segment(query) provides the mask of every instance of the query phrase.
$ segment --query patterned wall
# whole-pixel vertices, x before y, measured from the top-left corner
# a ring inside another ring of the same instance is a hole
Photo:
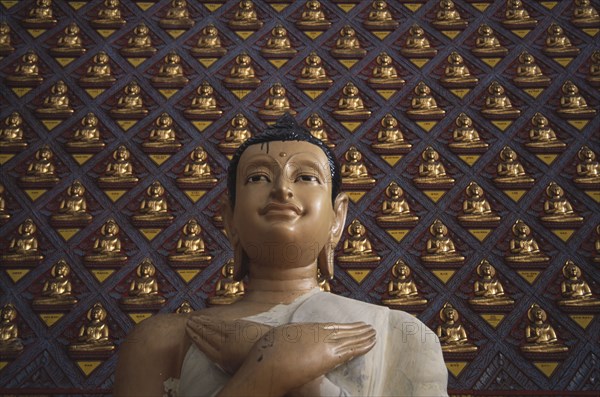
[[[390,297],[387,291],[394,263],[401,258],[410,268],[420,294],[428,303],[404,307],[434,329],[441,325],[440,310],[449,302],[457,311],[470,343],[477,346],[477,352],[446,353],[451,391],[470,393],[482,390],[562,390],[597,393],[600,389],[598,306],[560,306],[563,265],[569,260],[577,264],[596,298],[600,295],[598,228],[600,224],[598,168],[583,184],[578,174],[579,152],[583,145],[600,154],[600,117],[559,113],[562,84],[572,80],[591,109],[599,110],[598,63],[591,56],[598,47],[598,20],[583,24],[573,21],[573,1],[526,1],[526,8],[537,24],[515,28],[504,24],[506,1],[454,2],[467,24],[460,28],[435,27],[438,2],[390,1],[387,7],[399,25],[373,31],[365,24],[372,2],[321,1],[331,27],[303,32],[297,25],[306,2],[253,2],[263,26],[236,32],[230,25],[239,1],[193,1],[187,5],[193,23],[186,27],[163,28],[171,1],[121,1],[119,8],[126,23],[106,26],[94,22],[105,1],[55,1],[50,5],[55,19],[37,26],[27,19],[36,1],[0,1],[1,21],[9,26],[11,45],[2,45],[0,115],[2,130],[0,153],[2,197],[0,304],[13,303],[22,350],[10,331],[11,321],[2,319],[1,389],[56,392],[107,391],[112,387],[116,356],[111,352],[82,353],[72,348],[91,308],[98,302],[106,309],[110,341],[118,346],[136,323],[156,312],[174,312],[186,301],[195,309],[205,308],[214,291],[223,266],[232,255],[218,219],[218,204],[225,191],[226,152],[220,147],[236,113],[245,115],[254,134],[265,128],[267,120],[259,115],[274,83],[281,83],[300,122],[315,112],[321,116],[339,160],[355,145],[375,183],[344,188],[353,196],[347,221],[360,220],[380,261],[348,263],[338,259],[331,292],[377,304]],[[524,354],[528,308],[539,303],[568,353]],[[481,309],[470,303],[480,261],[490,261],[513,304]],[[122,304],[139,265],[147,257],[155,264],[160,293],[166,300],[141,307]],[[78,300],[51,307],[33,303],[40,296],[55,264],[63,258],[71,266],[72,295]],[[197,219],[210,259],[181,266],[169,260],[189,219]],[[513,226],[518,219],[525,221],[548,260],[522,264],[508,260]],[[419,221],[387,224],[377,221],[388,184],[398,182]],[[463,261],[431,262],[424,257],[431,226],[436,219],[443,221]],[[466,187],[472,182],[479,184],[498,219],[482,223],[460,222]],[[544,222],[545,191],[552,181],[559,185],[578,216],[566,222]],[[436,150],[453,184],[429,186],[418,183],[420,156],[429,145]],[[205,147],[216,182],[190,186],[179,180],[195,147]],[[385,152],[373,148],[382,119],[388,113],[397,118],[410,150]],[[107,263],[94,262],[90,257],[110,218],[118,225],[124,258],[114,257]],[[467,113],[487,147],[463,151],[452,150],[452,133],[459,113]],[[500,153],[506,145],[513,149],[532,181],[509,185],[496,182]],[[170,217],[151,222],[135,218],[153,182],[163,184]],[[479,82],[471,87],[447,87],[441,82],[450,52],[457,51]],[[301,88],[297,81],[307,56],[315,50],[334,83],[321,88]],[[485,98],[493,81],[501,83],[520,117],[484,117]],[[260,82],[255,88],[228,88],[225,80],[241,52],[249,54]],[[136,180],[114,185],[101,182],[120,144],[128,148]],[[446,115],[434,119],[409,117],[414,89],[422,80]],[[186,114],[203,80],[213,87],[222,116],[197,119]],[[547,86],[522,87],[514,80],[521,52],[528,51],[549,79]],[[346,83],[353,82],[371,115],[366,118],[340,117],[334,114]],[[82,182],[89,217],[59,219],[61,204],[75,180]],[[387,51],[404,83],[385,87],[368,84],[379,53]],[[344,25],[352,25],[366,54],[354,58],[336,59],[331,51]],[[528,146],[532,117],[538,112],[544,115],[564,146]],[[106,53],[115,80],[101,87],[91,87],[80,80],[100,50]],[[151,131],[163,111],[171,117],[179,146],[148,148]],[[227,53],[216,56],[196,56],[193,49],[204,27],[215,24]],[[296,55],[270,58],[261,51],[278,23],[286,28]],[[103,145],[80,147],[69,145],[87,113],[96,115]],[[126,85],[137,81],[147,113],[132,117],[115,112]],[[408,57],[401,54],[412,24],[420,24],[436,53]],[[172,85],[155,82],[166,55],[173,50],[179,56],[187,82]],[[126,57],[123,51],[136,25],[146,24],[156,52]],[[475,56],[478,28],[485,23],[491,27],[507,53]],[[544,50],[548,28],[554,23],[562,27],[576,51],[553,55]],[[65,82],[72,112],[42,111],[58,80]],[[70,22],[78,24],[84,51],[56,52],[57,44]],[[11,79],[28,50],[37,53],[40,80]],[[23,226],[29,218],[35,223],[38,249],[19,256],[11,242],[32,243]],[[46,144],[52,153],[56,179],[27,178],[37,169],[48,169],[40,149]],[[22,118],[23,141],[11,140],[10,115],[17,111]]]

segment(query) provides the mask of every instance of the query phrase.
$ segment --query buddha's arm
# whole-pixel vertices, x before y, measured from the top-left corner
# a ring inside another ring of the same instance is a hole
[[[537,341],[538,340],[538,336],[536,331],[531,326],[527,326],[525,331],[526,341],[530,343],[533,343]]]
[[[570,297],[573,295],[573,291],[570,287],[569,289],[568,286],[566,282],[562,282],[561,285],[561,295],[564,297]]]

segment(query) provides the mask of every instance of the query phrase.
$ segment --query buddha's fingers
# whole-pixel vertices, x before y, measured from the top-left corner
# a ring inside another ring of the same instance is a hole
[[[332,341],[332,343],[335,343],[335,349],[342,349],[355,344],[360,343],[366,340],[374,339],[376,336],[376,332],[374,329],[370,329],[363,332],[359,334],[348,336]]]
[[[323,328],[326,330],[334,330],[338,331],[345,330],[352,330],[358,328],[362,326],[367,326],[369,325],[363,322],[355,322],[353,323],[327,323],[323,324]]]
[[[197,346],[198,348],[211,357],[217,357],[220,353],[222,342],[222,337],[221,335],[198,324],[188,321],[186,327],[186,331],[188,335]]]
[[[372,326],[364,323],[356,323],[351,327],[346,327],[348,326],[337,328],[339,327],[324,328],[331,333],[325,338],[325,342],[335,341],[346,338],[351,337],[362,335],[366,332],[373,331]]]
[[[360,340],[352,343],[346,344],[340,347],[336,347],[335,353],[341,360],[343,362],[349,361],[355,357],[365,354],[369,351],[375,346],[376,342],[375,336]]]

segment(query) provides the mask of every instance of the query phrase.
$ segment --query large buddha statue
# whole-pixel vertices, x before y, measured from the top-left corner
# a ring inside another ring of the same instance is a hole
[[[465,64],[462,56],[454,50],[447,58],[448,63],[444,70],[444,76],[440,78],[441,84],[447,87],[473,87],[478,83],[478,78],[471,75],[469,68]]]
[[[583,96],[579,93],[579,89],[572,81],[568,80],[562,85],[562,95],[560,98],[560,106],[557,110],[557,113],[561,116],[567,118],[585,118],[583,119],[593,118],[597,112],[595,109],[588,107],[587,103]]]
[[[212,256],[206,252],[204,241],[200,234],[202,230],[196,219],[190,219],[183,228],[181,237],[178,240],[174,254],[168,255],[169,262],[173,265],[197,265],[211,260]]]
[[[327,133],[323,119],[316,113],[312,113],[308,118],[305,123],[308,130],[312,136],[320,140],[327,146],[330,148],[336,147],[334,143],[330,141]]]
[[[96,54],[92,60],[91,65],[87,67],[85,74],[79,80],[79,85],[86,87],[110,87],[116,82],[116,78],[112,74],[111,68],[109,63],[110,59],[107,53],[103,51],[101,51]]]
[[[0,129],[0,151],[5,152],[19,152],[25,149],[28,145],[27,141],[25,138],[22,126],[23,122],[21,115],[17,112],[13,112],[4,119],[4,124]]]
[[[13,357],[21,352],[24,348],[21,338],[19,338],[19,329],[16,321],[17,317],[17,311],[13,304],[9,303],[4,305],[0,311],[0,352],[3,358]]]
[[[27,12],[27,15],[22,21],[24,25],[29,28],[49,28],[54,26],[58,22],[53,13],[52,0],[36,0],[35,4],[30,7]]]
[[[92,222],[92,215],[88,213],[86,197],[84,196],[85,192],[85,188],[80,181],[76,180],[72,184],[67,190],[67,197],[61,200],[57,213],[52,214],[50,220],[53,225],[59,226],[82,227]]]
[[[362,155],[355,146],[351,146],[345,154],[344,156],[345,162],[341,165],[340,172],[342,180],[342,184],[349,187],[353,186],[372,185],[377,181],[370,176],[368,169],[362,160]]]
[[[67,56],[72,57],[84,55],[87,49],[83,45],[83,39],[81,38],[80,29],[76,22],[71,22],[64,30],[63,34],[59,36],[55,45],[49,49],[50,54],[54,56]]]
[[[224,81],[225,85],[231,88],[235,88],[237,87],[241,88],[245,87],[250,88],[256,88],[260,83],[260,79],[256,77],[254,68],[252,65],[252,58],[247,54],[243,52],[235,58],[235,64],[231,69],[229,75],[225,77]]]
[[[425,305],[428,301],[420,295],[416,284],[411,275],[411,270],[400,258],[393,266],[391,270],[392,280],[390,280],[388,284],[387,297],[381,300],[383,304],[393,306],[402,306]]]
[[[475,306],[491,306],[512,305],[515,301],[506,295],[502,284],[496,276],[496,269],[484,258],[477,267],[476,271],[478,276],[473,285],[474,297],[469,299],[469,303]]]
[[[48,145],[45,145],[35,152],[35,157],[28,165],[25,174],[18,179],[21,186],[28,187],[52,187],[57,184],[60,180],[56,173],[56,167],[53,159],[54,154]]]
[[[396,29],[399,25],[398,21],[394,20],[393,16],[389,9],[386,1],[380,0],[374,0],[371,5],[367,18],[363,23],[366,29],[373,30],[384,30],[382,31],[392,30]]]
[[[393,65],[393,59],[385,52],[381,52],[376,59],[376,65],[373,69],[370,77],[367,82],[372,86],[384,88],[387,87],[397,88],[402,86],[405,82],[405,80],[399,77],[396,69]]]
[[[258,110],[259,116],[266,120],[274,120],[286,113],[289,113],[294,116],[297,112],[291,108],[289,100],[287,96],[286,90],[281,83],[274,83],[269,90],[268,96],[264,103],[263,107]]]
[[[249,0],[242,0],[238,3],[238,7],[235,12],[232,18],[228,22],[229,27],[235,30],[251,30],[251,31],[260,29],[263,25],[263,23],[258,17],[253,1]]]
[[[564,191],[557,183],[551,182],[546,189],[546,198],[543,207],[543,215],[540,216],[540,220],[551,225],[558,226],[562,225],[567,226],[580,225],[583,221],[583,217],[582,217],[574,211],[572,204],[565,198]]]
[[[422,160],[419,165],[418,170],[418,176],[413,179],[413,181],[418,187],[429,188],[445,188],[450,187],[454,184],[455,180],[447,175],[446,170],[440,159],[439,153],[429,146],[422,152],[421,157]]]
[[[249,128],[249,123],[246,117],[243,114],[239,113],[230,121],[230,127],[227,129],[224,141],[218,144],[219,148],[225,151],[233,151],[239,147],[243,143],[252,136],[252,134]]]
[[[529,142],[525,143],[525,146],[537,152],[561,152],[568,146],[558,138],[554,130],[549,124],[548,119],[540,113],[536,113],[531,120],[532,127],[529,131]]]
[[[591,307],[595,308],[600,307],[600,299],[594,296],[587,282],[582,277],[582,270],[572,261],[568,259],[562,269],[562,273],[564,278],[561,284],[561,294],[562,298],[558,302],[559,306],[566,307]]]
[[[331,50],[332,57],[341,58],[361,58],[366,55],[367,51],[363,49],[354,29],[349,25],[345,25],[340,31],[334,46]]]
[[[121,12],[119,0],[104,0],[103,4],[99,8],[97,12],[96,17],[90,20],[90,25],[95,28],[104,28],[102,29],[110,28],[117,29],[125,25],[126,21],[123,17]]]
[[[597,159],[596,153],[586,146],[583,146],[578,152],[577,156],[578,160],[576,168],[576,176],[573,181],[579,186],[586,188],[595,188],[600,186],[600,163]]]
[[[60,80],[52,86],[50,94],[44,98],[40,106],[35,109],[35,113],[41,118],[68,118],[74,113],[74,109],[70,106],[70,100],[68,94],[68,88],[64,81]]]
[[[195,46],[194,46],[189,50],[194,56],[201,57],[221,57],[227,53],[227,49],[223,46],[219,35],[219,31],[216,26],[212,24],[209,24],[202,29]]]
[[[385,224],[415,225],[420,218],[414,214],[410,208],[408,203],[405,198],[402,188],[395,182],[391,182],[386,188],[385,193],[386,198],[383,200],[381,208],[381,215],[377,216],[378,223]]]
[[[149,258],[145,258],[142,262],[136,269],[136,276],[131,282],[127,295],[123,296],[120,301],[123,307],[128,308],[137,308],[160,307],[167,301],[159,292],[158,280],[155,276],[156,270],[155,266]]]
[[[440,340],[443,353],[469,353],[478,351],[478,347],[469,342],[467,334],[464,327],[459,321],[459,314],[455,308],[450,303],[446,303],[439,313],[439,317],[442,322],[442,324],[438,326],[436,332]]]
[[[389,113],[384,116],[380,122],[380,128],[377,133],[377,141],[371,145],[371,146],[375,152],[396,153],[408,153],[413,145],[406,141],[401,130],[398,125],[398,120]]]
[[[8,74],[5,79],[6,84],[10,86],[16,86],[35,87],[43,82],[43,78],[40,73],[38,63],[38,55],[32,50],[28,50],[21,58],[15,67],[12,73]]]
[[[271,34],[264,46],[260,50],[262,55],[267,58],[293,58],[298,51],[293,48],[286,29],[281,25],[277,25],[271,30]]]
[[[155,181],[147,188],[145,197],[141,202],[137,211],[132,217],[132,221],[136,224],[143,226],[157,225],[161,226],[170,224],[175,217],[170,213],[164,187],[162,185],[159,181]]]
[[[376,254],[372,248],[372,245],[366,234],[366,229],[358,219],[356,219],[348,226],[347,230],[349,237],[344,241],[342,254],[337,257],[338,261],[350,263],[378,263],[382,258]]]
[[[13,52],[15,49],[12,44],[11,33],[11,29],[9,25],[5,22],[0,22],[0,55],[7,55]]]
[[[532,28],[537,25],[537,20],[533,19],[525,8],[521,0],[508,0],[506,3],[505,18],[501,22],[504,26],[510,29],[515,29]]]
[[[448,228],[437,218],[432,224],[429,229],[431,236],[427,241],[425,253],[421,257],[422,261],[427,264],[444,264],[449,265],[462,264],[466,258],[457,252],[453,240],[448,235]]]
[[[359,90],[352,82],[348,82],[344,87],[336,108],[332,113],[334,117],[341,119],[360,120],[368,119],[372,112],[366,108],[360,94]]]
[[[100,130],[98,127],[99,121],[97,117],[94,113],[90,112],[81,119],[81,127],[76,129],[65,144],[67,151],[90,152],[100,152],[106,145],[102,139]]]
[[[208,155],[202,146],[198,146],[190,153],[189,158],[190,159],[186,164],[181,176],[177,177],[176,181],[179,186],[184,188],[191,187],[212,187],[217,183],[218,179],[214,176],[210,166],[207,161]]]
[[[552,23],[548,28],[544,46],[541,50],[546,54],[553,57],[566,56],[576,56],[580,51],[580,49],[572,45],[571,41],[566,35],[562,27],[555,23]]]
[[[496,175],[493,179],[494,183],[500,187],[531,187],[535,181],[531,176],[530,177],[519,160],[516,152],[508,146],[505,146],[501,151],[499,155],[499,161],[496,170]]]
[[[455,122],[456,127],[452,132],[452,140],[448,145],[450,149],[457,153],[469,153],[471,152],[476,153],[485,152],[489,146],[488,144],[481,139],[478,131],[473,125],[472,119],[466,113],[460,113]]]
[[[477,32],[477,37],[475,41],[475,47],[470,50],[475,56],[482,57],[500,57],[508,54],[508,49],[501,45],[492,28],[486,24],[481,24]]]
[[[550,85],[551,79],[543,74],[542,70],[537,64],[534,57],[524,50],[519,56],[518,61],[518,65],[516,70],[516,74],[513,80],[515,84],[520,87],[546,87]]]
[[[590,0],[574,0],[573,14],[572,15],[571,22],[574,26],[582,28],[595,28],[600,27],[600,16],[597,9],[593,6]]]
[[[51,267],[50,277],[45,280],[43,286],[40,296],[35,297],[32,303],[34,308],[40,309],[65,308],[69,308],[75,305],[79,300],[73,295],[72,284],[70,277],[71,268],[64,259],[61,259]]]
[[[156,75],[151,78],[152,84],[157,87],[175,87],[180,88],[186,85],[189,81],[189,79],[185,77],[183,68],[181,64],[181,58],[174,50],[166,55]]]
[[[298,86],[302,88],[325,88],[329,87],[333,84],[333,80],[328,76],[327,71],[323,65],[321,57],[313,50],[305,59],[305,64],[302,68],[299,76],[295,81]]]
[[[462,211],[457,217],[458,221],[467,226],[477,225],[496,226],[499,224],[501,218],[492,209],[488,201],[484,196],[484,190],[475,182],[471,182],[465,190],[466,196],[467,196],[463,202]]]
[[[209,305],[227,305],[232,304],[239,300],[244,296],[245,290],[244,281],[235,279],[235,268],[233,260],[229,260],[221,269],[222,278],[217,283],[215,289],[215,295],[209,298]]]
[[[106,166],[103,175],[98,178],[99,184],[102,187],[133,187],[138,183],[139,179],[134,174],[133,169],[133,165],[130,159],[130,153],[126,146],[120,145],[112,154],[112,158]]]
[[[416,24],[414,24],[410,28],[406,39],[400,50],[400,52],[403,56],[421,58],[432,58],[437,54],[437,50],[431,47],[429,39],[425,36],[425,32],[423,28]]]
[[[525,329],[525,337],[526,343],[520,346],[522,352],[527,353],[556,353],[567,352],[569,348],[558,341],[555,330],[547,321],[547,313],[538,304],[533,303],[528,311],[527,315],[529,322]]]
[[[197,95],[192,100],[190,107],[184,110],[184,115],[190,119],[201,119],[211,120],[220,118],[224,112],[220,108],[214,93],[213,87],[207,82],[203,81],[196,91]]]
[[[36,232],[37,228],[32,219],[28,218],[18,227],[18,236],[14,237],[11,239],[7,249],[0,257],[2,264],[15,264],[27,266],[38,263],[45,257],[41,253],[38,246],[38,240],[36,236]]]
[[[93,355],[105,353],[109,353],[115,350],[115,346],[110,337],[110,330],[106,321],[107,313],[101,303],[97,303],[90,309],[89,309],[86,316],[88,321],[80,327],[79,334],[76,340],[71,343],[68,348],[70,354],[75,355]]]
[[[95,239],[93,245],[91,252],[84,256],[84,261],[87,265],[98,266],[106,265],[107,266],[119,266],[127,262],[127,257],[123,252],[121,239],[118,234],[120,230],[118,225],[113,219],[109,219],[101,228],[101,236]]]
[[[316,0],[307,1],[301,14],[300,19],[296,22],[296,26],[301,30],[307,30],[305,31],[316,30],[326,30],[331,26],[331,22],[327,18],[323,10],[320,2]]]
[[[195,25],[195,21],[191,17],[189,12],[188,5],[186,0],[172,0],[169,7],[166,10],[165,16],[159,19],[159,25],[164,29],[188,29]]]
[[[509,252],[505,257],[506,262],[513,264],[520,264],[524,265],[531,264],[546,264],[550,259],[549,257],[542,253],[536,240],[531,235],[531,228],[521,220],[517,220],[513,226],[512,229],[513,238],[509,241]]]
[[[484,117],[494,119],[515,119],[519,117],[521,113],[519,109],[514,108],[509,98],[505,93],[504,87],[498,82],[494,81],[488,88],[488,96],[485,97],[485,101],[481,113]]]
[[[118,118],[130,118],[137,119],[145,117],[148,113],[148,109],[144,106],[144,101],[141,94],[141,88],[135,80],[124,86],[122,95],[118,96],[117,99],[116,106],[110,109],[111,115]]]
[[[598,50],[593,52],[591,56],[590,61],[588,72],[586,79],[592,86],[596,87],[600,86],[600,50]]]
[[[414,89],[414,95],[411,100],[410,108],[406,111],[407,117],[414,119],[423,119],[427,120],[432,119],[442,119],[445,115],[445,110],[439,108],[435,99],[431,93],[431,89],[421,80]]]
[[[462,30],[466,28],[468,24],[467,20],[463,19],[452,0],[441,0],[438,5],[438,10],[436,11],[435,18],[431,23],[435,28],[443,30]]]
[[[125,46],[120,49],[121,54],[127,57],[148,57],[153,55],[157,50],[153,45],[152,39],[149,28],[142,22],[136,26],[129,37]]]
[[[147,138],[142,144],[142,148],[145,152],[152,153],[175,153],[181,149],[182,145],[178,140],[176,132],[173,125],[174,123],[172,117],[167,113],[162,113],[156,120]]]

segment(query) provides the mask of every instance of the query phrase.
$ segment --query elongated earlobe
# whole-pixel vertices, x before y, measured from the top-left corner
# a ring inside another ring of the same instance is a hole
[[[328,280],[332,279],[334,275],[334,253],[335,245],[328,242],[323,248],[320,252],[317,259],[317,266],[320,272],[322,277]]]
[[[245,252],[239,239],[237,231],[233,223],[233,211],[229,203],[228,197],[222,203],[222,207],[221,211],[227,236],[234,252],[234,273],[233,275],[234,279],[238,281],[243,279],[248,273],[249,269],[248,261],[249,263],[248,257]]]

